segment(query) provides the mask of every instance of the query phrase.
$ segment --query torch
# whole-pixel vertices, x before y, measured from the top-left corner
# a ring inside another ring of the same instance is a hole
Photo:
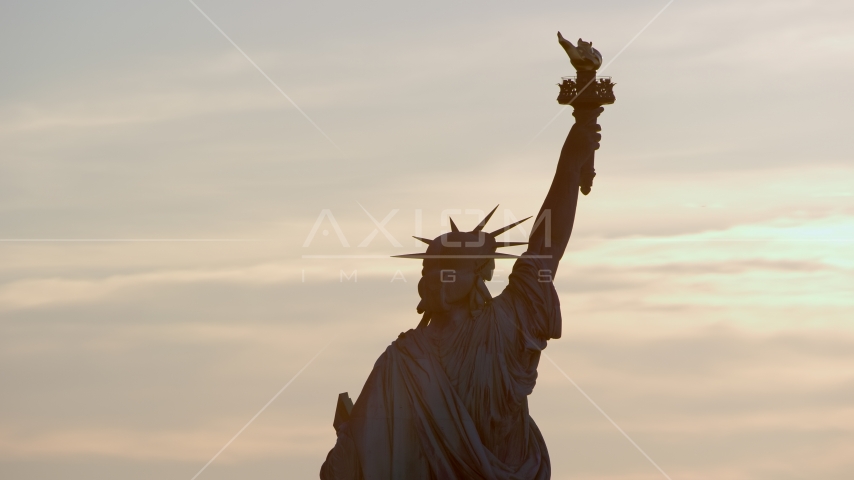
[[[592,47],[592,42],[586,42],[579,38],[577,47],[567,40],[558,32],[559,42],[569,56],[572,64],[575,68],[577,75],[573,77],[564,77],[559,85],[560,91],[556,101],[563,105],[571,105],[575,108],[595,108],[614,103],[615,99],[611,77],[597,77],[596,72],[602,63],[602,55]],[[580,191],[585,195],[590,193],[595,172],[593,153],[590,159],[583,166],[580,178]]]

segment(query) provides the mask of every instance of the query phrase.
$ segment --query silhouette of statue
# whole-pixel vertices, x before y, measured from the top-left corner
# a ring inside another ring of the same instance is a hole
[[[423,271],[417,288],[421,300],[416,310],[424,315],[418,327],[400,334],[376,362],[354,406],[346,393],[340,395],[333,424],[338,438],[320,471],[322,480],[428,480],[432,479],[541,480],[550,478],[551,468],[545,441],[528,411],[527,397],[534,390],[540,354],[549,339],[560,338],[562,323],[558,297],[552,282],[567,245],[574,224],[582,167],[592,160],[601,138],[596,121],[603,109],[594,103],[573,104],[575,120],[561,151],[554,179],[533,226],[526,252],[519,257],[496,252],[497,248],[523,244],[527,242],[497,242],[496,237],[522,221],[488,233],[484,229],[495,209],[471,231],[460,231],[451,219],[452,231],[431,240],[418,238],[428,245],[426,252],[399,256],[423,260]],[[593,71],[601,64],[601,55],[581,40],[577,48],[557,34],[575,66]],[[484,282],[491,280],[496,259],[516,258],[506,289],[493,299]]]

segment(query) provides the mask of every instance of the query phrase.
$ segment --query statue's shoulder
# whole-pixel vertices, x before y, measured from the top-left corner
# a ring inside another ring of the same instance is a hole
[[[385,353],[402,354],[412,357],[422,357],[430,354],[431,344],[427,336],[425,328],[415,328],[400,333],[397,338],[391,344]]]

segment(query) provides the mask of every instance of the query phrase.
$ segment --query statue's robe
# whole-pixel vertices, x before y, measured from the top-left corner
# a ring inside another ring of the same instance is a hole
[[[561,319],[558,298],[550,278],[537,258],[523,257],[517,261],[509,278],[509,286],[476,316],[464,322],[442,343],[432,341],[423,327],[402,333],[378,359],[353,408],[350,420],[338,429],[338,442],[329,454],[319,474],[322,480],[451,479],[523,480],[550,478],[550,461],[542,435],[528,412],[527,397],[534,389],[541,350],[545,348],[547,339],[561,337]]]

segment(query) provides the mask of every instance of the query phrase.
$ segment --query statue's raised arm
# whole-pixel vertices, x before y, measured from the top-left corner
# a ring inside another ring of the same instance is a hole
[[[594,102],[576,102],[572,104],[576,121],[569,133],[561,151],[553,181],[543,204],[537,216],[529,242],[528,254],[539,256],[550,271],[550,275],[554,275],[568,243],[573,227],[583,171],[592,164],[594,153],[599,147],[600,133],[601,127],[595,122],[603,109]],[[592,48],[592,43],[579,40],[578,48],[558,34],[559,42],[564,48],[579,73],[579,81],[584,71],[584,76],[595,81],[595,70],[601,66],[602,58],[598,51]]]

